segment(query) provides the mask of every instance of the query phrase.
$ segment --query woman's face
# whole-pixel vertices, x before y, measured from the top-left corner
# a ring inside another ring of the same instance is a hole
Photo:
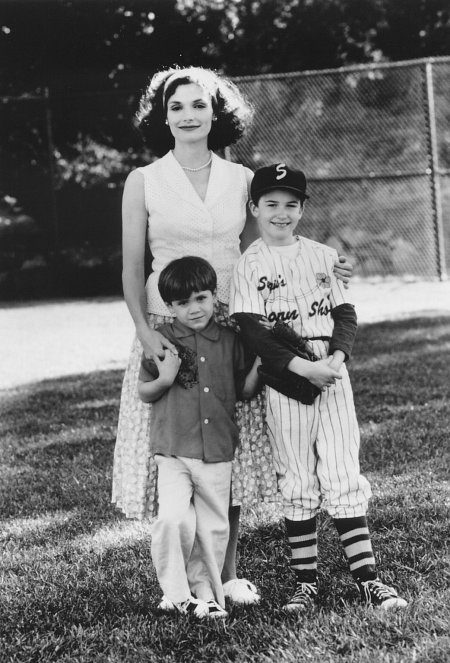
[[[211,97],[207,91],[197,84],[187,84],[179,85],[167,102],[167,118],[171,132],[174,137],[176,142],[192,143],[202,141],[206,141],[210,132],[213,115],[213,111]]]

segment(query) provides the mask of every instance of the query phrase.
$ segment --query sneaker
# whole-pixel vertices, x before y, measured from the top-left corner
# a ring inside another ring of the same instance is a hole
[[[407,606],[407,602],[402,598],[399,597],[395,589],[384,584],[378,579],[373,580],[363,581],[357,581],[357,584],[360,591],[362,601],[368,606],[385,610],[389,610],[393,608],[402,608]]]
[[[181,603],[175,603],[173,604],[176,610],[183,614],[188,615],[192,615],[200,619],[209,618],[209,608],[208,604],[204,601],[195,598],[191,596],[185,601]]]
[[[237,604],[250,605],[259,603],[260,599],[257,589],[254,584],[245,579],[236,579],[238,578],[227,581],[223,586],[224,596]]]
[[[305,610],[313,606],[314,600],[316,599],[318,592],[318,586],[317,582],[308,583],[306,582],[297,582],[295,591],[291,599],[283,606],[283,610],[290,612],[300,611]]]
[[[207,601],[208,611],[208,618],[213,619],[221,618],[225,618],[228,616],[228,612],[224,609],[214,600]]]
[[[168,612],[169,611],[174,611],[176,608],[175,604],[171,601],[165,596],[163,595],[158,607],[160,610]]]

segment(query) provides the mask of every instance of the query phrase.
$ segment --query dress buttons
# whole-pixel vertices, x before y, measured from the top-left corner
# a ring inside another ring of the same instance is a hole
[[[204,387],[204,392],[208,393],[209,391],[209,387]]]
[[[201,356],[200,359],[201,362],[205,362],[205,357]]]
[[[205,418],[204,421],[205,424],[208,424],[209,423],[209,419],[207,418]]]

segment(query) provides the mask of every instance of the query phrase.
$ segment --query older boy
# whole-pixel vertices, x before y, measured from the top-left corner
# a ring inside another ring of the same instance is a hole
[[[238,430],[233,418],[236,399],[252,397],[258,387],[257,362],[250,368],[245,359],[242,345],[236,333],[215,323],[213,317],[217,275],[208,262],[198,257],[186,257],[170,262],[160,274],[158,286],[162,298],[176,319],[157,328],[177,349],[176,353],[167,351],[164,359],[147,360],[143,357],[138,387],[140,399],[152,403],[152,448],[158,468],[158,517],[152,532],[152,558],[164,597],[159,607],[193,614],[199,618],[223,618],[227,616],[221,577],[229,533],[228,514],[230,499],[231,463],[238,440]]]
[[[286,528],[291,551],[291,564],[296,576],[296,588],[292,597],[284,607],[289,611],[301,610],[310,605],[317,595],[317,540],[316,515],[320,508],[325,509],[333,519],[343,545],[352,575],[366,604],[384,609],[407,605],[396,592],[378,579],[366,518],[368,500],[371,494],[369,483],[360,473],[358,454],[360,441],[350,382],[345,363],[351,353],[356,330],[356,314],[341,283],[334,277],[333,268],[336,252],[329,247],[293,234],[303,214],[306,196],[306,180],[303,172],[291,170],[283,162],[257,170],[251,185],[251,211],[257,220],[261,237],[252,244],[241,257],[235,269],[230,304],[230,314],[236,318],[244,335],[261,358],[264,372],[284,376],[296,374],[305,378],[316,387],[316,397],[309,405],[293,399],[270,386],[266,387],[268,429],[272,445],[279,487],[283,500]],[[261,324],[261,319],[285,322],[305,340],[318,360],[308,361],[289,349],[266,327]]]

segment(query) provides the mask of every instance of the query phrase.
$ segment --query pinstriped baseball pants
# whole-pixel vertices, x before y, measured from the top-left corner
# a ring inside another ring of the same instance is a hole
[[[305,520],[313,517],[319,509],[325,510],[334,518],[347,518],[365,515],[371,493],[369,482],[360,474],[359,455],[360,437],[349,376],[345,366],[341,368],[342,379],[317,397],[312,405],[306,405],[285,396],[270,387],[266,388],[266,413],[269,436],[272,444],[274,461],[278,482],[278,488],[282,496],[285,517],[291,520]]]

